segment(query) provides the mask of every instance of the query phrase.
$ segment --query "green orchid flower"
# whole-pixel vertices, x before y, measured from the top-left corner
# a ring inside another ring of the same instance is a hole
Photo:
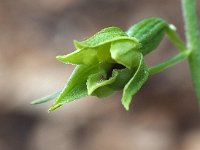
[[[158,46],[164,35],[166,33],[171,40],[181,50],[185,49],[180,39],[172,28],[163,20],[159,18],[149,18],[141,21],[133,26],[126,32],[117,27],[109,27],[102,30],[86,40],[79,42],[74,40],[75,51],[66,55],[57,56],[56,58],[63,63],[76,65],[74,70],[66,85],[62,90],[40,99],[33,102],[35,104],[45,102],[51,99],[56,98],[54,103],[48,111],[52,111],[66,103],[67,103],[85,96],[96,96],[102,98],[110,95],[116,91],[123,90],[121,101],[126,110],[128,110],[133,97],[146,81],[149,75],[149,68],[144,63],[144,55],[148,54]]]
[[[86,40],[81,42],[75,41],[74,42],[76,49],[75,51],[67,55],[56,56],[56,58],[60,61],[64,63],[77,65],[64,89],[59,94],[50,110],[51,111],[61,106],[66,103],[74,100],[84,96],[90,96],[105,97],[111,95],[115,91],[123,89],[122,103],[127,110],[128,110],[133,95],[139,90],[142,85],[146,80],[148,76],[148,71],[143,61],[143,57],[142,53],[138,51],[142,45],[134,38],[129,36],[123,31],[119,28],[115,27],[110,27],[102,30],[93,36]]]

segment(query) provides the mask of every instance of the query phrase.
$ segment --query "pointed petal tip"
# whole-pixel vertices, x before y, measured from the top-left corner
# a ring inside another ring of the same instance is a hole
[[[130,104],[124,103],[122,101],[122,104],[127,112],[128,110],[129,112],[129,108]]]
[[[67,64],[71,64],[69,63],[73,64],[68,60],[68,55],[60,55],[56,56],[56,59],[61,62]]]
[[[82,48],[82,46],[79,41],[75,40],[74,39],[73,43],[75,47],[75,48],[80,49]]]
[[[59,56],[56,56],[57,61],[58,60],[62,60],[63,56],[61,55],[57,55]]]
[[[125,110],[128,111],[129,111],[129,106],[126,106],[124,105]]]
[[[80,42],[76,40],[73,40],[74,45],[75,45]]]
[[[88,96],[92,96],[92,94],[94,90],[88,90]]]
[[[62,106],[62,104],[57,104],[53,105],[52,107],[50,107],[48,111],[49,113]]]

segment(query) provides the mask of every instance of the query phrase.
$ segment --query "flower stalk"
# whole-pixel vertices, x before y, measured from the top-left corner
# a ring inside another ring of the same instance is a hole
[[[180,62],[186,59],[187,59],[190,54],[191,51],[188,50],[180,53],[179,53],[176,55],[172,57],[167,60],[164,61],[164,62],[157,65],[153,66],[149,68],[149,74],[152,75],[160,72]]]

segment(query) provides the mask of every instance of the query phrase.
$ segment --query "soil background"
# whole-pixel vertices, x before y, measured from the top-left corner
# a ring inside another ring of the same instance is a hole
[[[0,107],[0,150],[200,150],[200,132],[199,115],[196,98],[193,90],[188,65],[186,61],[155,75],[151,76],[148,81],[134,98],[130,111],[126,112],[123,108],[120,101],[121,96],[121,92],[117,92],[112,96],[103,100],[92,97],[83,98],[65,105],[59,109],[52,113],[46,113],[51,103],[34,106],[30,105],[31,101],[62,88],[65,84],[74,67],[71,65],[66,65],[56,61],[55,56],[60,54],[64,54],[74,51],[73,40],[82,40],[92,35],[101,29],[108,26],[118,26],[125,30],[132,25],[142,19],[148,17],[160,17],[175,25],[181,36],[185,41],[180,0],[64,0],[0,0]],[[144,59],[149,66],[159,63],[176,53],[175,47],[165,38],[159,46],[156,51],[149,55]],[[198,0],[198,8],[200,8],[200,1]]]

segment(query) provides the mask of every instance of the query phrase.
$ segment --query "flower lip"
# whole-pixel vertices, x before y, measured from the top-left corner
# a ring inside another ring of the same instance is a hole
[[[107,79],[111,77],[112,75],[113,70],[115,69],[119,70],[127,68],[126,67],[120,64],[116,63],[114,64],[113,64],[109,70],[107,72]]]

